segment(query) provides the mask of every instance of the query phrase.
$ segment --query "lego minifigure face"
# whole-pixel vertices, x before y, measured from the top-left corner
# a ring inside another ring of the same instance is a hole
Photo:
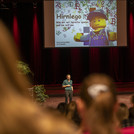
[[[90,25],[94,30],[101,29],[105,28],[106,26],[106,19],[99,16],[97,17],[95,17],[91,20]]]

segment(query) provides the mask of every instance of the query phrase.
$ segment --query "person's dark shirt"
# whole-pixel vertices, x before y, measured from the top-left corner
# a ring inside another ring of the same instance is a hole
[[[121,122],[121,127],[123,128],[127,127],[134,126],[134,119],[126,119]]]
[[[134,107],[130,107],[132,108],[129,108],[129,119],[133,119],[134,121]]]

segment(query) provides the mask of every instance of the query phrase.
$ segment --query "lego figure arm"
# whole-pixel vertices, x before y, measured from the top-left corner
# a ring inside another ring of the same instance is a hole
[[[84,35],[80,33],[77,33],[74,37],[75,42],[76,41],[79,41],[84,42],[89,40],[89,33],[88,35]]]
[[[117,33],[115,32],[110,32],[109,31],[108,36],[109,41],[116,41],[117,39]]]
[[[88,34],[86,35],[81,36],[80,41],[84,42],[89,41],[89,39],[90,35]]]

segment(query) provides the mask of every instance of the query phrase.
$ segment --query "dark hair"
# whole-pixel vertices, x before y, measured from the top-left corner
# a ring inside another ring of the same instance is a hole
[[[134,107],[131,107],[129,110],[129,119],[134,119]]]
[[[131,99],[131,103],[134,104],[134,95],[132,95]]]
[[[67,104],[63,102],[62,102],[58,104],[57,109],[60,113],[65,114],[66,114]]]

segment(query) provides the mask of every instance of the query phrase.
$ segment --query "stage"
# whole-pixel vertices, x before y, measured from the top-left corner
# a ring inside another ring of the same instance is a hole
[[[49,106],[55,108],[56,108],[59,103],[64,102],[65,102],[65,98],[63,97],[49,97],[44,104],[44,106]],[[130,98],[132,94],[130,93],[131,94],[127,94],[117,95],[118,102],[121,103],[125,103],[129,108],[131,106],[130,102]],[[74,96],[73,99],[74,102],[78,97],[79,96]]]
[[[64,87],[63,89],[61,84],[52,84],[50,85],[44,85],[46,90],[46,94],[47,94],[51,97],[60,97],[64,96]],[[117,82],[115,83],[117,88],[116,87],[117,94],[130,94],[134,93],[134,82]],[[80,84],[73,84],[74,90],[74,96],[78,96],[79,88],[80,88]]]
[[[49,97],[44,104],[44,106],[51,106],[55,108],[57,107],[57,106],[60,102],[64,102],[65,101],[64,94],[64,87],[63,89],[61,84],[55,84],[53,85],[44,85],[46,90],[46,94],[50,95],[49,96]],[[131,106],[130,102],[130,98],[133,93],[134,95],[134,82],[117,82],[116,85],[117,89],[116,87],[118,102],[122,102],[126,104],[127,104],[128,108],[129,107]],[[74,95],[73,99],[74,101],[78,98],[78,94],[80,86],[80,84],[73,84],[74,88]]]

